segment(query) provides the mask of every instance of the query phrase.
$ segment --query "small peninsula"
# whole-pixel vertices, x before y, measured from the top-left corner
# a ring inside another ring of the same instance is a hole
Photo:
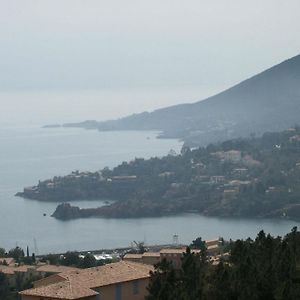
[[[206,147],[191,149],[184,146],[179,156],[172,153],[164,157],[147,159],[137,158],[129,162],[125,162],[112,169],[106,168],[97,172],[83,172],[75,171],[66,176],[41,181],[35,186],[25,188],[16,196],[43,201],[54,201],[60,203],[52,216],[64,220],[76,218],[95,217],[118,218],[153,217],[192,212],[212,216],[235,217],[275,217],[295,219],[300,220],[300,127],[295,127],[281,132],[266,133],[261,137],[252,136],[248,138],[230,140],[217,144],[211,144]],[[87,208],[83,209],[71,206],[71,200],[94,199],[114,200],[114,202],[98,208]]]

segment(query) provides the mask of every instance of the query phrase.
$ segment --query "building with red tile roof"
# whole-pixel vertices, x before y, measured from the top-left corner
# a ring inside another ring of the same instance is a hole
[[[27,290],[21,292],[22,300],[54,300],[58,299],[63,300],[79,299],[86,300],[95,300],[99,299],[104,300],[127,299],[134,300],[140,300],[144,299],[147,293],[147,288],[150,276],[150,271],[153,271],[153,266],[126,261],[122,261],[115,263],[109,264],[99,267],[65,272],[48,277],[39,281],[34,284],[34,288]]]

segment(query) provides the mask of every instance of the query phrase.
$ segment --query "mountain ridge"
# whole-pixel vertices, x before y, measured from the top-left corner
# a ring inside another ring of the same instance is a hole
[[[250,134],[259,135],[266,131],[282,130],[299,123],[300,119],[297,112],[300,112],[300,55],[297,55],[251,77],[215,95],[194,103],[180,104],[156,110],[152,112],[145,112],[128,116],[120,119],[100,122],[94,121],[87,121],[80,123],[64,124],[65,127],[82,127],[90,129],[106,130],[162,130],[162,137],[178,138],[182,139],[188,144],[198,146],[233,138],[249,136]]]

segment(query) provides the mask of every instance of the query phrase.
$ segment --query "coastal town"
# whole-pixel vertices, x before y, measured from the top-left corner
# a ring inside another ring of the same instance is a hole
[[[266,133],[261,137],[242,138],[193,149],[183,147],[180,154],[170,154],[161,158],[154,157],[148,160],[137,158],[129,162],[125,162],[112,169],[106,168],[96,172],[85,172],[75,171],[66,176],[57,176],[52,179],[41,181],[36,186],[24,188],[17,196],[43,201],[65,202],[57,206],[52,216],[58,219],[66,220],[77,218],[95,217],[118,218],[153,217],[190,212],[208,215],[227,217],[273,217],[288,218],[296,220],[300,218],[300,209],[298,198],[300,194],[299,185],[300,163],[300,127],[294,127],[281,132]],[[106,201],[103,206],[96,208],[82,208],[71,205],[71,201],[82,199],[102,199]]]
[[[300,300],[300,0],[187,1],[93,0],[0,0],[0,296],[0,300]]]
[[[60,299],[64,300],[73,299],[95,300],[100,299],[106,300],[121,299],[125,300],[130,299],[143,300],[147,295],[147,290],[150,280],[150,272],[154,272],[154,266],[165,260],[171,264],[174,269],[179,271],[182,265],[182,259],[188,245],[171,245],[143,247],[142,252],[139,246],[144,246],[138,243],[135,248],[119,250],[111,250],[109,254],[105,253],[97,254],[88,252],[84,255],[79,253],[78,257],[82,259],[88,256],[92,256],[98,266],[87,268],[80,268],[73,266],[69,266],[54,264],[50,264],[49,260],[43,260],[42,255],[29,265],[20,261],[20,257],[16,259],[12,257],[0,257],[0,274],[4,275],[11,290],[19,291],[22,300],[37,300],[44,299],[50,300]],[[224,242],[222,238],[202,242],[204,247],[208,262],[213,266],[217,266],[221,260],[228,261],[229,257],[229,253],[224,253]],[[23,283],[33,287],[20,291]],[[191,253],[199,255],[201,251],[200,249],[192,249]],[[61,254],[60,258],[64,260],[68,256]]]
[[[260,230],[255,239],[225,241],[221,238],[204,241],[199,237],[194,240],[190,245],[175,245],[148,247],[142,244],[136,244],[136,248],[124,252],[119,257],[111,255],[107,261],[102,260],[109,254],[95,255],[90,252],[83,254],[71,252],[59,255],[49,254],[43,257],[30,257],[28,248],[26,256],[20,247],[3,254],[0,260],[0,298],[10,300],[100,300],[162,300],[209,299],[213,300],[244,299],[253,299],[252,295],[257,295],[257,299],[267,299],[266,294],[271,299],[298,299],[300,294],[300,270],[299,266],[300,250],[300,233],[296,227],[283,237],[274,237]]]

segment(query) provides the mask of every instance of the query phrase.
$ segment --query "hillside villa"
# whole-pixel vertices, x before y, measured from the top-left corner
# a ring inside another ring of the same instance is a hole
[[[147,293],[147,287],[149,283],[150,273],[154,268],[149,265],[125,261],[105,265],[104,266],[65,272],[47,277],[41,280],[34,282],[34,288],[19,292],[23,300],[68,300],[72,299],[89,300],[120,300],[125,299],[136,300],[140,300],[144,299]]]
[[[173,267],[176,269],[180,269],[181,265],[181,260],[183,255],[186,251],[186,247],[181,247],[177,248],[164,248],[157,252],[146,252],[142,254],[126,254],[123,259],[126,261],[130,261],[135,262],[152,265],[156,264],[164,259],[172,263]],[[214,239],[212,240],[205,241],[205,245],[207,249],[207,253],[210,258],[214,258],[214,262],[220,253],[220,247],[222,240],[220,239]],[[191,252],[196,254],[200,254],[200,250],[196,249],[192,249]]]

